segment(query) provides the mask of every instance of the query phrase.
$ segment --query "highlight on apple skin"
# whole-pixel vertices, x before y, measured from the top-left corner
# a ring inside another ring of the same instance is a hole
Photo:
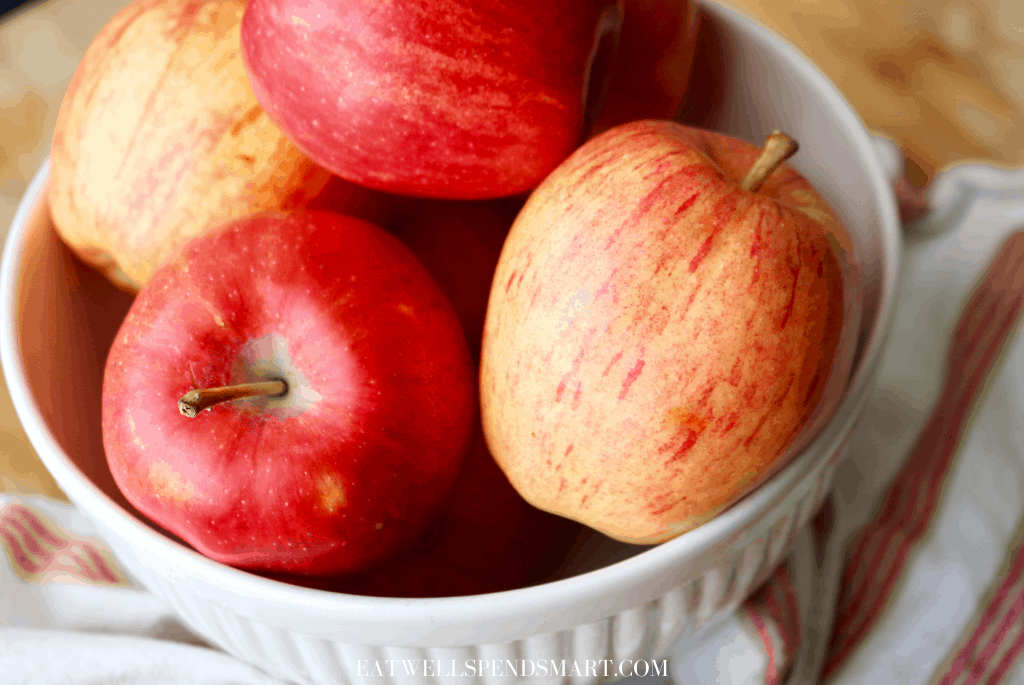
[[[104,376],[102,419],[104,446],[117,486],[140,512],[211,558],[239,568],[315,576],[335,576],[364,570],[415,541],[445,502],[461,469],[477,417],[474,370],[456,313],[426,270],[394,236],[365,221],[326,212],[267,213],[232,222],[189,243],[141,289],[111,347]],[[179,413],[178,401],[189,391],[282,380],[287,393],[218,403],[190,418]]]
[[[496,271],[484,330],[480,382],[483,427],[492,453],[518,491],[535,506],[581,522],[621,541],[644,544],[665,541],[708,521],[784,464],[823,426],[843,396],[857,340],[861,309],[860,273],[848,234],[818,193],[787,164],[768,176],[757,193],[742,189],[740,183],[760,153],[756,145],[667,121],[641,121],[611,129],[582,146],[534,191],[511,229]]]
[[[242,24],[242,53],[257,98],[294,143],[322,167],[361,185],[403,195],[456,199],[480,199],[514,195],[530,190],[582,141],[588,101],[604,90],[608,70],[590,67],[607,65],[621,23],[619,0],[473,0],[412,0],[400,3],[363,0],[250,0]]]

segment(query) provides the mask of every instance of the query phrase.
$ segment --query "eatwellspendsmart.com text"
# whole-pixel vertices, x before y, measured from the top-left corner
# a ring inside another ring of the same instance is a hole
[[[376,660],[362,659],[357,661],[357,676],[369,677],[419,676],[426,677],[508,677],[512,678],[535,677],[597,676],[619,678],[635,676],[647,676],[668,677],[668,660],[603,659],[599,660],[536,660],[524,659],[512,660],[492,659],[446,660],[394,659]]]

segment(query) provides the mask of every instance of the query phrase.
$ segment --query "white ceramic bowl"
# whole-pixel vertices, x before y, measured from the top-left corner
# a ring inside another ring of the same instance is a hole
[[[800,53],[760,25],[725,7],[710,5],[707,18],[723,49],[718,98],[710,126],[757,142],[779,127],[803,143],[794,163],[825,196],[853,233],[868,280],[865,333],[848,395],[832,421],[801,454],[764,485],[711,522],[660,546],[645,549],[615,544],[595,535],[580,540],[572,557],[579,562],[563,578],[537,586],[484,596],[415,600],[359,597],[298,587],[255,576],[211,561],[145,523],[117,490],[103,455],[100,427],[101,380],[106,352],[131,300],[71,256],[52,230],[45,204],[48,167],[43,167],[27,191],[9,235],[0,269],[0,356],[17,412],[42,460],[72,502],[92,519],[126,570],[170,604],[189,627],[223,649],[280,677],[302,683],[355,683],[369,664],[388,659],[469,659],[564,660],[639,659],[659,656],[681,635],[694,632],[734,610],[774,567],[820,503],[832,479],[844,443],[875,380],[887,334],[899,259],[899,223],[889,178],[861,121],[827,78]],[[447,678],[405,677],[401,672],[374,681],[409,683]],[[604,679],[587,675],[567,679],[583,684]],[[490,680],[479,675],[459,682]]]

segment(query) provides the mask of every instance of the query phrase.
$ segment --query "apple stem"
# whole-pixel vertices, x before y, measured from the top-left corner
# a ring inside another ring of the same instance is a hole
[[[178,400],[178,407],[181,414],[187,417],[194,418],[203,410],[223,402],[254,397],[267,396],[277,396],[285,394],[288,389],[287,383],[280,379],[267,381],[203,389],[195,389],[188,392]]]
[[[754,162],[741,184],[742,189],[752,192],[757,192],[765,180],[787,159],[797,152],[799,147],[797,142],[784,133],[776,130],[766,140],[760,156]]]

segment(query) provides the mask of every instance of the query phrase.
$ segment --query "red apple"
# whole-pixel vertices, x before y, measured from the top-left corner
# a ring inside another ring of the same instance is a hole
[[[606,95],[592,134],[597,134],[621,124],[643,119],[671,119],[679,115],[690,77],[698,35],[699,5],[691,0],[625,0],[620,40]]]
[[[474,201],[455,201],[415,199],[404,202],[401,209],[391,214],[384,223],[385,227],[401,239],[428,269],[452,304],[463,326],[472,357],[478,359],[488,298],[492,280],[505,238],[524,201],[509,198],[498,200]]]
[[[510,232],[496,272],[485,325],[480,378],[483,426],[490,450],[518,491],[537,507],[578,520],[622,542],[658,543],[705,523],[768,476],[813,437],[836,408],[846,386],[859,330],[861,299],[859,271],[848,235],[823,199],[794,169],[784,165],[772,172],[782,155],[765,160],[751,143],[667,121],[641,121],[610,130],[584,144],[534,191]],[[786,136],[771,136],[768,153]]]
[[[375,193],[336,178],[303,155],[266,116],[250,89],[240,54],[240,28],[245,0],[136,0],[120,11],[93,40],[75,72],[58,114],[51,149],[51,182],[47,197],[57,231],[80,258],[102,271],[122,289],[135,293],[170,254],[201,231],[225,221],[266,210],[319,206],[370,219],[378,218],[386,202]]]
[[[256,97],[287,134],[312,159],[338,175],[359,184],[404,195],[462,199],[510,196],[531,189],[582,141],[588,95],[602,91],[606,72],[589,67],[607,63],[605,51],[613,49],[619,7],[614,0],[573,0],[513,2],[506,0],[411,0],[399,3],[364,0],[251,0],[242,22],[242,49]]]
[[[437,513],[459,472],[476,418],[473,370],[461,329],[449,303],[423,267],[394,236],[365,221],[325,212],[267,213],[228,224],[191,242],[139,292],[112,346],[105,370],[102,411],[104,444],[114,478],[127,499],[145,515],[213,559],[246,569],[331,576],[365,569],[413,541]],[[279,396],[261,396],[214,404],[192,418],[182,415],[197,391],[258,382],[277,383]]]
[[[316,579],[276,576],[280,580],[344,593],[386,597],[439,597],[481,594],[509,590],[545,580],[564,560],[565,551],[579,532],[578,524],[539,510],[531,506],[515,491],[488,451],[482,433],[478,429],[460,475],[441,513],[409,548],[366,572],[339,579]]]
[[[716,121],[721,114],[721,107],[723,100],[723,84],[727,82],[731,55],[730,36],[725,33],[720,25],[713,21],[704,21],[703,12],[699,11],[696,26],[695,45],[691,71],[680,110],[674,118],[682,123],[693,126],[708,128],[708,122]]]

